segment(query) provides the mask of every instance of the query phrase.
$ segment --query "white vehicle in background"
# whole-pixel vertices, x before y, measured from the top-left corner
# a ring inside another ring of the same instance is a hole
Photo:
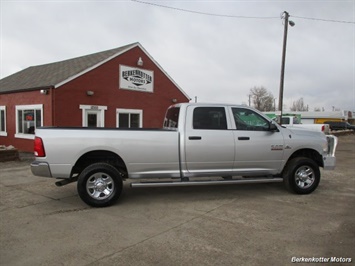
[[[296,128],[300,128],[308,130],[322,132],[325,134],[329,134],[330,130],[330,128],[328,124],[302,124],[297,116],[282,116],[281,125],[290,128],[294,127]]]

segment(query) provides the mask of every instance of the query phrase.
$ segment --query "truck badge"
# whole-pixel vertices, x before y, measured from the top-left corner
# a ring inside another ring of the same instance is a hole
[[[271,145],[271,150],[283,150],[283,145]]]

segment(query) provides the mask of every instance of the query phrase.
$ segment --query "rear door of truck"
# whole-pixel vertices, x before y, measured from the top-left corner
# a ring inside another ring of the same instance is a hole
[[[232,125],[227,117],[227,109],[223,106],[196,106],[192,105],[187,107],[185,130],[185,153],[186,167],[189,173],[195,173],[199,175],[206,173],[210,174],[215,172],[219,175],[230,174],[233,168],[235,148],[234,147],[234,139],[233,132],[227,128]]]

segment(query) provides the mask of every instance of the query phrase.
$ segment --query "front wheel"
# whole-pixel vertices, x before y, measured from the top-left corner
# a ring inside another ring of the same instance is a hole
[[[87,204],[94,207],[105,207],[111,205],[116,201],[117,201],[122,191],[123,184],[120,172],[116,168],[109,164],[105,163],[94,163],[85,168],[79,176],[77,186],[78,193],[81,199]]]
[[[289,161],[286,166],[283,172],[283,177],[286,188],[292,192],[299,194],[308,194],[312,192],[317,188],[320,181],[320,173],[319,166],[312,160],[308,158],[304,157],[296,158]]]

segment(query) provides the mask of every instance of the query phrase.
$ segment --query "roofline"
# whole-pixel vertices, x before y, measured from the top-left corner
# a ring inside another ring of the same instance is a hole
[[[148,56],[150,60],[152,60],[155,64],[168,78],[184,95],[188,100],[192,100],[191,99],[187,93],[178,85],[175,81],[160,65],[144,48],[140,43],[137,43],[138,45],[144,53]]]
[[[120,51],[113,55],[105,59],[97,64],[90,67],[81,72],[70,77],[65,80],[62,81],[55,85],[54,84],[54,88],[57,88],[65,84],[82,75],[102,65],[116,57],[123,54],[132,49],[136,47],[139,47],[149,58],[149,59],[153,61],[155,65],[159,68],[159,70],[163,72],[168,78],[183,94],[187,99],[191,100],[191,99],[183,89],[171,78],[168,74],[159,64],[143,47],[139,42],[137,42],[132,44],[125,49],[121,51]]]
[[[65,80],[62,81],[55,85],[54,88],[57,88],[65,84],[82,75],[104,64],[114,58],[126,52],[136,46],[137,46],[138,43],[133,43],[132,45],[125,49],[107,58],[100,62],[95,65],[91,66],[92,67],[87,68],[81,72],[70,77]]]
[[[28,92],[33,91],[47,89],[51,89],[55,87],[52,85],[48,85],[46,86],[36,87],[23,89],[12,91],[5,91],[1,92],[0,90],[0,94],[8,94],[15,93]]]

